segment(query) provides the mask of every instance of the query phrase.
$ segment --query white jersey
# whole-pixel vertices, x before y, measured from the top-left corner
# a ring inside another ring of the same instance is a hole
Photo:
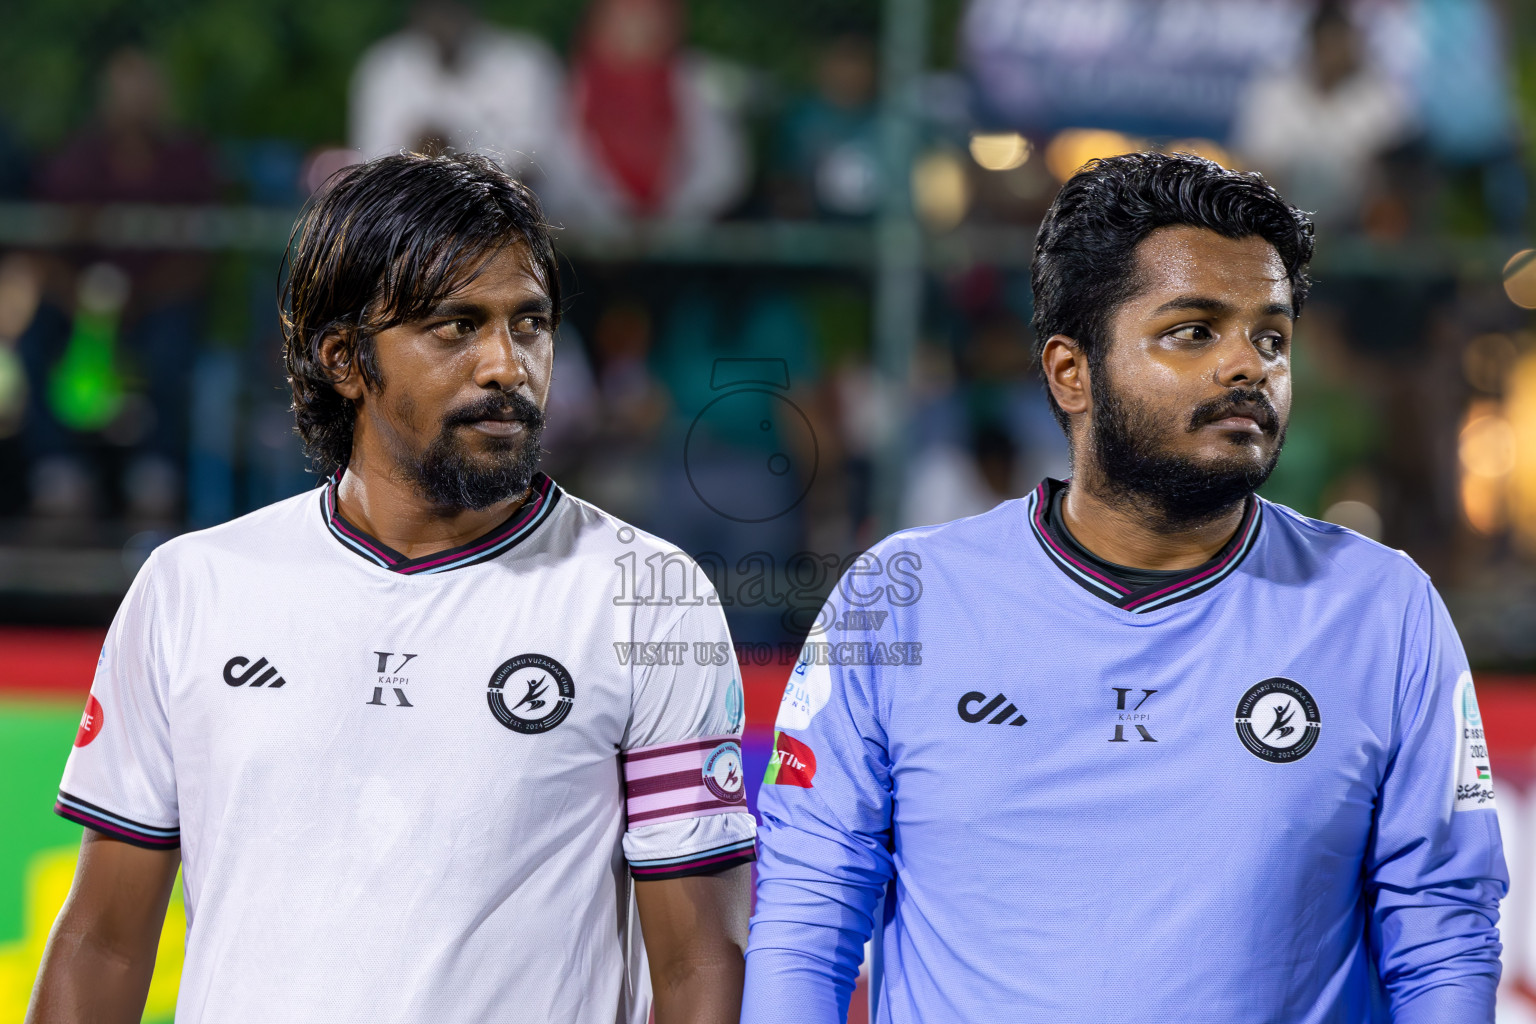
[[[189,931],[177,1022],[387,1021],[644,1022],[651,997],[630,880],[713,872],[753,859],[754,821],[745,809],[739,742],[743,721],[742,688],[723,615],[711,591],[682,552],[570,496],[540,474],[532,501],[488,535],[452,551],[407,560],[338,516],[333,485],[161,546],[140,571],[110,630],[56,807],[62,815],[128,843],[181,850]],[[649,587],[653,569],[671,570],[672,593]]]

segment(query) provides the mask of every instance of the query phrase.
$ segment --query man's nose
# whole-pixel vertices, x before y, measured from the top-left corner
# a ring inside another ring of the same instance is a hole
[[[529,377],[522,350],[514,338],[508,325],[501,324],[493,327],[489,326],[481,334],[475,377],[475,383],[482,388],[494,388],[504,391],[513,391],[528,384]]]
[[[1246,331],[1234,331],[1219,348],[1217,355],[1216,378],[1218,383],[1227,387],[1257,387],[1266,380],[1268,371],[1266,364]]]

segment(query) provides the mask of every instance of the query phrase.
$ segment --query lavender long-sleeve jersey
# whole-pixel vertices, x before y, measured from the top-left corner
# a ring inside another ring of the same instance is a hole
[[[1175,579],[1130,591],[1072,551],[1045,515],[1054,480],[1027,496],[972,519],[893,535],[862,558],[841,581],[792,675],[777,719],[775,751],[761,795],[760,880],[748,954],[744,1024],[842,1021],[880,896],[887,892],[878,1019],[890,1022],[1396,1022],[1412,1024],[1492,1022],[1499,971],[1498,903],[1507,886],[1489,764],[1468,662],[1431,582],[1405,555],[1257,498],[1222,553]]]

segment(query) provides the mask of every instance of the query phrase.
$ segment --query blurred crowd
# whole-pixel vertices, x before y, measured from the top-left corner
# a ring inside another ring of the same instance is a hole
[[[1224,135],[1186,138],[1009,121],[965,69],[922,76],[911,191],[914,213],[931,233],[1017,228],[1009,244],[1022,248],[1059,182],[1086,159],[1148,144],[1187,150],[1264,173],[1317,220],[1324,258],[1297,348],[1298,410],[1272,496],[1404,546],[1433,568],[1504,541],[1468,521],[1455,445],[1471,404],[1502,399],[1507,375],[1523,356],[1526,315],[1495,284],[1476,284],[1441,260],[1358,256],[1445,252],[1450,239],[1496,240],[1513,253],[1528,232],[1527,189],[1496,5],[1475,0],[1383,0],[1355,3],[1289,4],[1290,39],[1233,97]],[[900,395],[874,371],[869,270],[678,266],[579,258],[571,265],[575,296],[559,343],[547,445],[552,473],[575,491],[695,551],[850,552],[872,542],[881,523],[872,481],[882,448],[899,443],[907,470],[897,518],[906,526],[977,513],[1069,468],[1030,358],[1027,253],[992,266],[983,260],[928,274],[918,351]],[[0,129],[0,188],[8,198],[87,205],[240,203],[293,208],[348,163],[398,151],[488,151],[532,184],[569,238],[598,239],[636,224],[701,225],[720,220],[871,221],[893,183],[884,151],[875,25],[852,22],[817,33],[809,72],[799,87],[694,47],[680,0],[591,0],[562,55],[547,40],[497,24],[459,0],[419,0],[401,29],[366,48],[351,74],[346,138],[318,148],[194,133],[178,126],[165,74],[146,50],[121,48],[103,63],[94,114],[52,151],[28,153]],[[0,254],[0,467],[19,483],[0,498],[0,517],[47,538],[83,537],[105,525],[171,531],[241,511],[306,483],[286,418],[276,356],[275,261],[150,248],[107,250],[73,246]],[[1504,371],[1466,356],[1490,337],[1506,338]],[[1023,0],[974,4],[1033,17]],[[720,367],[751,364],[756,373],[722,382]]]

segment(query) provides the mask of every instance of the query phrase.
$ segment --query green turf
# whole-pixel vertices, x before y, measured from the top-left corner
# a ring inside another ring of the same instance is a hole
[[[0,821],[5,823],[0,832],[0,944],[22,937],[23,876],[29,859],[40,850],[79,843],[81,827],[52,814],[52,807],[80,717],[79,701],[70,704],[0,700]]]

